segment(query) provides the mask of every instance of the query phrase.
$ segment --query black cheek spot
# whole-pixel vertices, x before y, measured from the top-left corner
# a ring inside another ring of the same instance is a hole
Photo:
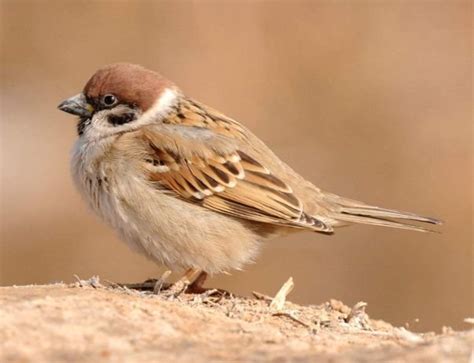
[[[133,113],[122,113],[124,114],[114,115],[109,115],[108,118],[108,122],[114,126],[119,126],[130,122],[135,120],[137,116]]]

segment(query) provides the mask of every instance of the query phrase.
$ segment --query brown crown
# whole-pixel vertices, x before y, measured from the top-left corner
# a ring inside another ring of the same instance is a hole
[[[126,63],[118,63],[105,66],[97,71],[86,84],[83,91],[87,98],[98,99],[107,94],[112,94],[116,96],[120,102],[138,106],[141,110],[145,111],[150,108],[166,88],[175,87],[174,84],[155,72],[138,65]]]

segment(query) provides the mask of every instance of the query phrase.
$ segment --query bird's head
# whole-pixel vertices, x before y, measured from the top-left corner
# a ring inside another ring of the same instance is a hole
[[[96,139],[109,136],[118,133],[129,131],[150,123],[157,122],[169,111],[176,101],[179,91],[173,83],[157,73],[138,65],[126,63],[118,63],[103,67],[96,71],[86,84],[82,92],[64,101],[57,107],[63,111],[80,117],[77,128],[79,136],[83,136]]]

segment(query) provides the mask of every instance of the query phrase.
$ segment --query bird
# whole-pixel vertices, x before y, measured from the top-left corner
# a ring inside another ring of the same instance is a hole
[[[430,230],[413,222],[440,225],[441,221],[431,217],[374,206],[324,191],[305,179],[284,162],[262,141],[240,122],[184,94],[178,86],[158,73],[136,64],[116,63],[100,67],[88,81],[80,93],[59,103],[59,110],[78,116],[77,129],[78,137],[73,147],[71,162],[72,177],[77,188],[87,203],[131,248],[174,271],[184,271],[182,281],[200,291],[208,274],[227,273],[254,262],[265,240],[301,231],[310,231],[331,235],[336,228],[350,224],[364,224],[420,231]]]

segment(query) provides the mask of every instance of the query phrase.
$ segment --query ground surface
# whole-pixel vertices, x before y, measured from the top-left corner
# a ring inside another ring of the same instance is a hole
[[[415,334],[381,321],[371,320],[364,311],[364,303],[352,309],[335,300],[318,306],[298,306],[287,301],[281,309],[271,307],[269,298],[252,299],[235,297],[217,298],[200,295],[181,294],[177,297],[141,293],[121,288],[104,287],[96,280],[89,280],[70,285],[61,284],[42,286],[0,287],[0,362],[99,362],[103,361],[126,362],[191,362],[195,363],[211,361],[254,362],[266,361],[281,362],[364,362],[368,361],[413,362],[469,362],[474,339],[474,333],[445,331],[442,335],[428,334]]]

